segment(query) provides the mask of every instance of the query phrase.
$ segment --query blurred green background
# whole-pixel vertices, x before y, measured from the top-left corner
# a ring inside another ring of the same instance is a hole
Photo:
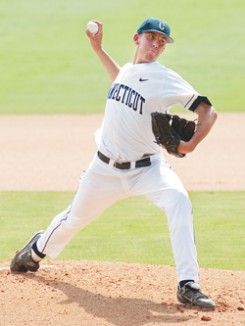
[[[170,24],[175,43],[168,46],[166,52],[158,61],[178,72],[201,93],[208,96],[219,112],[244,112],[243,105],[245,99],[244,90],[245,52],[244,41],[245,29],[244,25],[245,5],[244,0],[208,0],[204,1],[186,0],[165,1],[159,0],[146,1],[142,0],[115,0],[100,1],[62,0],[56,1],[10,0],[0,2],[0,34],[1,38],[0,65],[0,114],[17,114],[102,113],[110,82],[102,67],[92,51],[84,29],[87,22],[92,19],[97,19],[104,23],[104,47],[121,65],[132,60],[134,51],[133,35],[142,21],[150,16],[163,18]]]
[[[77,233],[58,258],[59,259],[104,260],[109,261],[134,262],[148,264],[174,265],[167,221],[161,210],[143,197],[136,197],[117,202],[106,211],[99,218]],[[196,241],[200,266],[204,268],[212,268],[241,270],[245,269],[244,251],[245,245],[244,213],[245,209],[244,192],[190,192],[190,197],[193,204]],[[16,250],[20,249],[27,242],[29,237],[38,230],[45,229],[53,217],[68,206],[73,197],[72,192],[0,192],[0,224],[1,230],[0,253],[0,261],[10,261]]]

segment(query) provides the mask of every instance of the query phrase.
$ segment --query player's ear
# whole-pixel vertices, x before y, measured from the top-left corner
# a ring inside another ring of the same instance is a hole
[[[133,38],[134,43],[137,45],[139,44],[139,34],[135,34]]]

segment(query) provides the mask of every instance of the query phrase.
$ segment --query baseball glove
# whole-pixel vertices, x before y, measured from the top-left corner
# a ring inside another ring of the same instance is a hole
[[[178,152],[178,147],[181,140],[186,141],[186,142],[190,140],[195,132],[196,127],[196,123],[193,121],[187,120],[176,115],[172,115],[165,113],[154,112],[151,114],[152,118],[152,130],[157,144],[161,145],[166,149],[168,153],[176,156],[177,157],[183,157],[186,155]]]

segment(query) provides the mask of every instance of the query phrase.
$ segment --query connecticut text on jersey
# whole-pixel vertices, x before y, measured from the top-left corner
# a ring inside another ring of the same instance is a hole
[[[145,103],[145,99],[138,93],[134,90],[128,86],[121,84],[115,83],[117,84],[113,84],[111,89],[110,90],[108,95],[108,99],[110,99],[115,100],[124,104],[135,111],[139,111],[139,114],[143,114],[143,104]]]

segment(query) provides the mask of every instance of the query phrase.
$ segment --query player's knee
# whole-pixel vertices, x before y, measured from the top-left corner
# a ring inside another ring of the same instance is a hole
[[[185,220],[188,219],[192,218],[192,207],[188,194],[185,190],[170,190],[165,201],[163,201],[164,205],[164,210],[167,215],[168,219],[179,221],[179,223],[185,223]]]
[[[177,206],[181,205],[182,206],[188,206],[190,205],[190,201],[188,193],[184,190],[186,189],[174,189],[169,191],[169,201],[170,205]]]

